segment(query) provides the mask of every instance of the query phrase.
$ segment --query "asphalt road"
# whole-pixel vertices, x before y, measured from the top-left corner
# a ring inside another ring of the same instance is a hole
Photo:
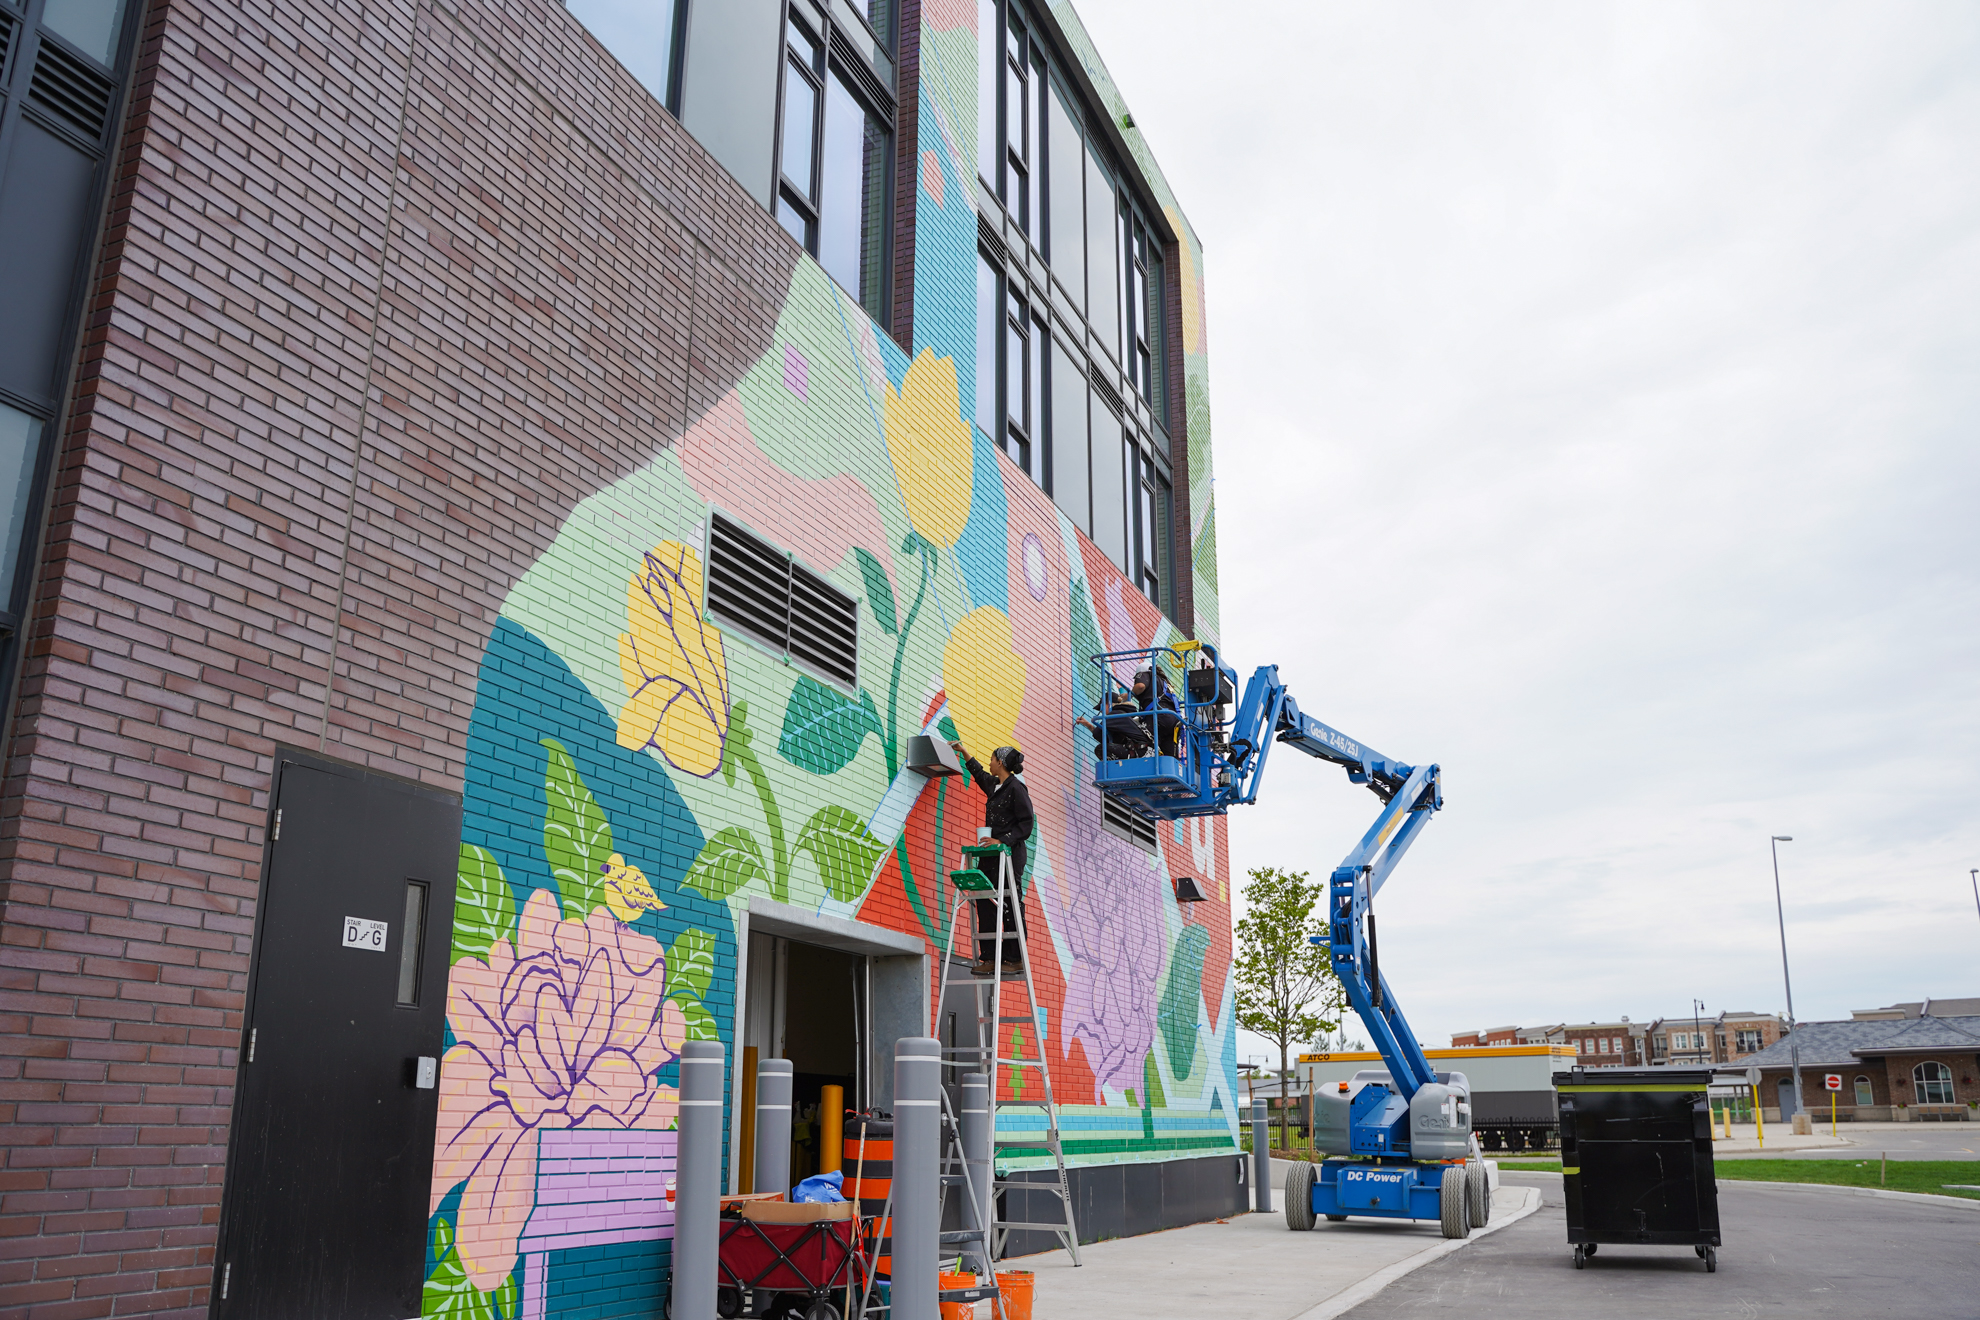
[[[1381,1320],[1450,1315],[1572,1320],[1710,1320],[1778,1314],[1801,1320],[1830,1317],[1929,1317],[1939,1320],[1980,1314],[1974,1287],[1976,1253],[1980,1255],[1980,1211],[1963,1205],[1736,1182],[1719,1184],[1723,1239],[1714,1275],[1690,1249],[1604,1246],[1583,1271],[1575,1271],[1566,1237],[1561,1178],[1507,1172],[1503,1182],[1541,1188],[1544,1202],[1537,1212],[1401,1278],[1374,1298],[1346,1313],[1346,1320]]]
[[[1855,1143],[1850,1146],[1787,1152],[1766,1151],[1719,1156],[1726,1160],[1749,1158],[1822,1159],[1874,1159],[1883,1151],[1893,1160],[1980,1160],[1980,1123],[1964,1122],[1940,1124],[1918,1123],[1852,1130],[1849,1124],[1837,1124],[1837,1134]],[[1827,1134],[1827,1124],[1817,1125],[1816,1132]]]

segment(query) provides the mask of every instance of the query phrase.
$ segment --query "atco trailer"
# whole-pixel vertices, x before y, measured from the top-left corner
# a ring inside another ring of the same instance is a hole
[[[1472,1127],[1486,1151],[1544,1149],[1555,1143],[1558,1132],[1557,1104],[1552,1074],[1575,1067],[1575,1050],[1565,1045],[1520,1045],[1427,1050],[1425,1056],[1435,1069],[1461,1072],[1469,1081]],[[1303,1092],[1316,1095],[1354,1077],[1357,1072],[1383,1067],[1381,1056],[1373,1051],[1300,1054],[1296,1072]]]

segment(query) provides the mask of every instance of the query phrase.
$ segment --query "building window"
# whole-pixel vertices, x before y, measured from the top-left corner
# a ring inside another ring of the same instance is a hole
[[[779,138],[780,179],[776,212],[779,221],[833,277],[877,319],[885,320],[886,261],[890,210],[891,124],[887,115],[857,88],[860,81],[835,53],[826,37],[795,17],[787,20],[782,117]]]
[[[1857,1075],[1854,1080],[1854,1086],[1855,1104],[1860,1107],[1872,1106],[1874,1102],[1874,1094],[1870,1077],[1863,1075]]]
[[[632,73],[667,110],[678,115],[680,106],[680,52],[683,46],[687,5],[681,0],[566,0],[566,7],[628,71]]]
[[[987,258],[979,251],[977,269],[975,399],[974,418],[977,426],[985,435],[994,439],[997,435],[999,336],[998,330],[1001,304],[1001,279]]]
[[[1917,1092],[1917,1104],[1949,1105],[1955,1103],[1952,1072],[1945,1064],[1935,1061],[1927,1061],[1917,1065],[1913,1071],[1913,1082]]]
[[[1152,460],[1143,454],[1139,459],[1138,506],[1136,512],[1136,535],[1138,571],[1138,585],[1148,598],[1167,613],[1172,613],[1169,597],[1164,591],[1168,581],[1167,564],[1172,500],[1168,483],[1162,479]]]
[[[1159,254],[1153,250],[1146,225],[1130,213],[1125,218],[1124,238],[1127,252],[1125,322],[1129,328],[1128,347],[1124,361],[1130,379],[1144,399],[1159,406],[1161,398],[1158,384],[1161,367],[1161,266]]]
[[[1735,1033],[1736,1044],[1738,1052],[1742,1055],[1757,1052],[1763,1048],[1762,1033],[1757,1030],[1740,1030]]]
[[[1002,436],[1003,447],[1012,460],[1029,475],[1035,475],[1032,465],[1032,440],[1035,425],[1042,421],[1043,406],[1037,397],[1043,373],[1034,342],[1033,324],[1021,299],[1009,298],[1005,320],[1004,377],[1003,391],[1006,415]]]

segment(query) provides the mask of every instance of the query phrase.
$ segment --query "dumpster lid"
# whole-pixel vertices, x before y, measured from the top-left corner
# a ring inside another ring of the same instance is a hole
[[[1708,1069],[1652,1068],[1578,1068],[1553,1074],[1553,1083],[1558,1092],[1655,1092],[1708,1091],[1714,1074]]]

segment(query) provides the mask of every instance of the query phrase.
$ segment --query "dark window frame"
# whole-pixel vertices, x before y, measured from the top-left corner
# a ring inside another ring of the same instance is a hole
[[[900,127],[898,88],[885,85],[849,38],[837,30],[840,25],[829,5],[821,8],[823,31],[814,31],[810,11],[785,3],[774,121],[772,214],[815,260],[820,259],[825,205],[824,148],[831,85],[835,79],[864,113],[880,121],[887,140],[879,154],[882,176],[875,191],[882,213],[872,227],[881,248],[872,262],[877,285],[871,291],[847,290],[878,324],[889,325],[893,294],[897,169]],[[797,69],[815,98],[809,147],[811,186],[809,194],[798,190],[786,170],[785,118],[789,80]],[[793,30],[816,42],[816,56],[805,60],[793,39]],[[894,48],[861,17],[861,31],[871,34],[892,59]],[[786,206],[801,221],[803,234],[793,233],[782,214]]]

